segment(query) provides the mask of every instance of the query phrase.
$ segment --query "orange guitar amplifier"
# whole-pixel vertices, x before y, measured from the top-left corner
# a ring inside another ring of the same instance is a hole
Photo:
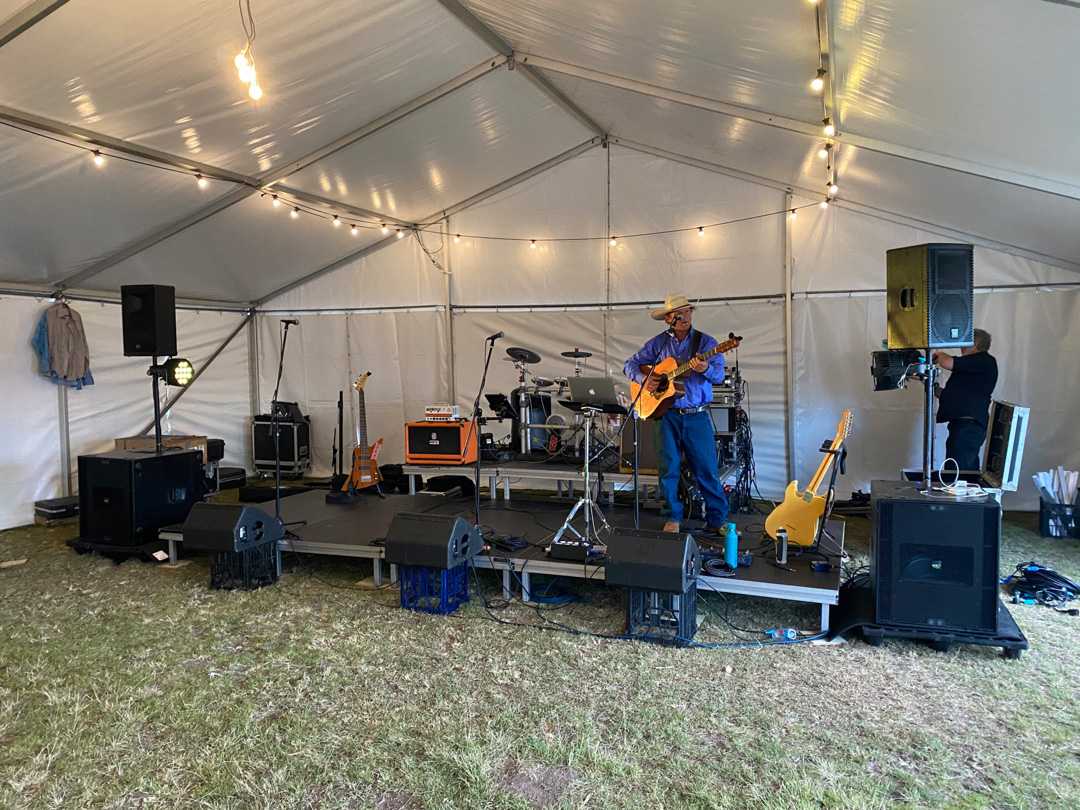
[[[405,424],[405,459],[407,464],[460,465],[472,464],[477,460],[478,444],[477,430],[469,420],[455,420],[453,421],[426,421],[410,422]]]

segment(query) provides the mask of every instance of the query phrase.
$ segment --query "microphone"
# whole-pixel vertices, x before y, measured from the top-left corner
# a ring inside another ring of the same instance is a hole
[[[496,333],[487,337],[486,340],[492,342],[492,343],[504,336],[504,331],[500,331]]]
[[[291,325],[298,325],[299,323],[298,319],[281,319],[281,323]]]

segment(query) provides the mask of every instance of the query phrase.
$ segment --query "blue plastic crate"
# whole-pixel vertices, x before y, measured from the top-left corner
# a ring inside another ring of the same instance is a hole
[[[684,594],[635,589],[626,589],[626,635],[642,641],[680,646],[686,646],[692,641],[697,629],[696,607],[697,603],[696,583],[692,583]]]
[[[417,566],[398,566],[398,574],[401,606],[406,609],[437,614],[450,614],[468,600],[468,563],[463,563],[453,569],[440,569]]]

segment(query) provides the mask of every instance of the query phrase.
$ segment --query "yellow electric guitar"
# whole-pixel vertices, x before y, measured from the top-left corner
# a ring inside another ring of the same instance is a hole
[[[813,545],[817,537],[819,522],[824,514],[826,506],[826,497],[817,493],[844,442],[851,433],[853,418],[851,410],[845,409],[841,415],[835,435],[813,477],[805,490],[800,491],[797,480],[790,482],[785,491],[783,501],[775,507],[766,519],[765,525],[766,533],[775,540],[779,529],[786,529],[789,545],[808,547]]]
[[[367,434],[365,396],[364,387],[371,372],[369,371],[357,377],[353,385],[358,395],[358,408],[356,430],[357,447],[354,447],[351,471],[341,488],[342,493],[354,493],[366,488],[377,486],[382,481],[378,466],[378,457],[383,444],[383,439],[379,439],[372,445],[367,445]]]
[[[659,378],[659,385],[654,393],[644,390],[642,384],[630,382],[631,401],[636,401],[635,410],[641,419],[659,419],[670,407],[677,396],[683,392],[683,385],[676,380],[691,369],[689,361],[680,365],[674,357],[667,357],[654,366],[643,365],[639,368],[647,377]],[[716,355],[732,350],[740,345],[742,339],[729,332],[729,339],[696,356],[706,361]]]

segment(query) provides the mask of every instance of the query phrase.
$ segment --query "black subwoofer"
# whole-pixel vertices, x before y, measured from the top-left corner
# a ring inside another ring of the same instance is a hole
[[[877,623],[995,634],[997,629],[998,601],[998,562],[1001,516],[1000,506],[993,497],[962,499],[920,494],[918,485],[905,482],[872,481],[873,528],[871,561]]]

